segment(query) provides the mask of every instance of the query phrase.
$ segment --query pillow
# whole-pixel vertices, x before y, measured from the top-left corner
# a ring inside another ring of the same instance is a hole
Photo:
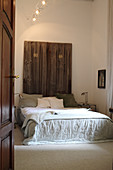
[[[26,107],[36,107],[37,103],[35,99],[31,98],[26,98],[22,97],[24,98],[19,99],[19,107],[23,108]]]
[[[22,97],[26,98],[35,98],[35,99],[43,97],[42,96],[42,94],[29,94],[23,93],[19,95],[21,99]]]
[[[23,108],[26,107],[36,107],[37,105],[37,98],[41,98],[43,96],[40,94],[27,94],[23,93],[19,95],[19,107]]]
[[[50,108],[51,107],[50,103],[48,99],[40,98],[38,98],[38,106],[36,107],[43,108]]]
[[[52,109],[60,109],[64,108],[63,101],[63,99],[59,99],[55,98],[57,99],[52,99],[50,100],[50,104]]]
[[[61,94],[57,93],[56,96],[58,99],[63,99],[64,107],[78,107],[78,105],[74,98],[73,94]]]
[[[54,99],[58,99],[55,97],[43,97],[40,99],[48,100],[50,104],[50,100]],[[37,97],[37,101],[38,103],[38,99]],[[38,108],[38,105],[37,106]]]
[[[42,97],[42,99],[50,100],[53,99],[57,99],[55,96],[53,97]]]

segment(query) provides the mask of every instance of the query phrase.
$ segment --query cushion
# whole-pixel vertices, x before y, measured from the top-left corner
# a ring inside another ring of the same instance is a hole
[[[58,99],[63,99],[64,107],[78,107],[78,105],[74,98],[74,95],[72,94],[63,94],[57,93],[56,96]]]
[[[49,100],[46,98],[38,98],[38,106],[36,107],[43,108],[50,108],[51,106]]]
[[[50,104],[52,109],[60,109],[64,108],[63,101],[63,99],[59,99],[55,98],[57,99],[52,99],[50,100]]]
[[[55,97],[44,97],[40,99],[38,97],[38,103],[37,107],[42,108],[48,108],[59,109],[64,108],[63,101],[63,99],[59,99]]]
[[[53,99],[57,99],[55,96],[53,97],[43,97],[42,99],[52,100]]]
[[[19,95],[22,99],[22,97],[27,98],[35,98],[35,99],[43,97],[42,96],[42,94],[29,94],[23,93]]]
[[[37,98],[41,98],[43,96],[40,94],[27,94],[23,93],[19,95],[19,107],[23,108],[26,107],[36,107],[37,105]]]
[[[19,107],[23,108],[26,107],[36,107],[37,103],[35,99],[31,98],[26,98],[22,97],[24,98],[19,99]]]
[[[50,102],[50,100],[54,99],[58,99],[55,97],[43,97],[40,99],[48,100],[49,104]],[[38,103],[38,99],[37,97],[37,101]],[[37,106],[38,108],[38,105]]]

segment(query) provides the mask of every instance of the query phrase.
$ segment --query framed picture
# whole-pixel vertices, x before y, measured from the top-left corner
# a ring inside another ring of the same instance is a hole
[[[105,88],[106,84],[106,70],[98,70],[98,88]]]

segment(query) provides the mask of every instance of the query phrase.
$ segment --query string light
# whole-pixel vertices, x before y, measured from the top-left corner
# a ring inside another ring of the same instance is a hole
[[[36,21],[39,14],[40,14],[41,10],[44,10],[42,9],[46,6],[47,2],[46,0],[40,0],[36,5],[36,10],[34,12],[32,20],[34,23]]]
[[[37,21],[36,20],[35,16],[34,18],[33,16],[33,22]]]
[[[46,4],[45,0],[43,0],[42,3],[42,5],[45,5]]]
[[[38,15],[40,12],[38,8],[35,13]]]

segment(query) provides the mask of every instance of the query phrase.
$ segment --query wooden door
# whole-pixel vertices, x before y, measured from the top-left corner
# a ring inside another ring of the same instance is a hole
[[[57,91],[56,87],[57,83],[56,76],[56,72],[57,64],[56,66],[57,62],[57,57],[56,57],[58,52],[58,48],[59,44],[57,43],[48,43],[47,58],[47,80],[46,95],[49,96],[53,96],[55,95]]]
[[[71,84],[72,66],[72,44],[66,43],[48,43],[47,58],[47,92],[47,96],[53,96],[57,93],[71,93]]]
[[[14,83],[12,78],[14,71],[14,40],[15,24],[14,19],[15,21],[15,0],[0,0],[0,170],[9,170],[14,169],[14,145],[13,141],[14,123],[14,119],[13,112],[14,114],[13,99]]]
[[[47,68],[47,53],[46,55],[47,47],[47,43],[43,42],[29,42],[25,41],[24,44],[24,69],[23,80],[23,91],[24,93],[35,94],[44,94],[42,95],[46,96],[46,84],[47,74],[46,76]]]

